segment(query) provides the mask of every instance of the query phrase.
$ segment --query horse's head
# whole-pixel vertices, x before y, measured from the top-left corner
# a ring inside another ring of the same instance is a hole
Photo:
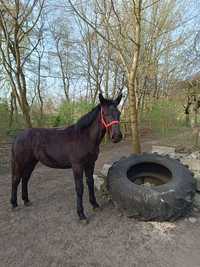
[[[116,143],[122,140],[122,134],[120,128],[120,112],[117,107],[119,104],[121,100],[122,96],[122,94],[121,94],[114,100],[105,99],[102,94],[99,94],[99,99],[101,106],[101,119],[102,127],[106,128],[106,130],[108,130],[112,142]]]

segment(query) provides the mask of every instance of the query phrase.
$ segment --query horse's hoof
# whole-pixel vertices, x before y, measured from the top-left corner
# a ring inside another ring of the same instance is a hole
[[[99,205],[94,207],[93,206],[93,211],[96,212],[103,210],[102,209]]]
[[[14,212],[19,210],[19,209],[18,205],[12,205],[11,210]]]
[[[32,206],[32,202],[30,201],[24,201],[24,206],[28,207]]]
[[[86,218],[82,219],[79,220],[80,224],[85,225],[87,225],[89,222],[90,221]]]
[[[93,211],[100,211],[101,209],[101,208],[97,202],[94,204],[93,205]]]
[[[12,210],[15,210],[18,206],[19,205],[15,202],[14,204],[11,200]]]

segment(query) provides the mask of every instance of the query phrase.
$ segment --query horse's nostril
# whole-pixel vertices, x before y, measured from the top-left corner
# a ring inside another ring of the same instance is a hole
[[[122,135],[120,132],[119,134],[115,134],[111,136],[112,141],[114,142],[118,142],[122,139]]]

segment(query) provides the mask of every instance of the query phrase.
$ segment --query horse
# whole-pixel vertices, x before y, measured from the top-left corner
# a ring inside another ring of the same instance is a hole
[[[22,199],[26,207],[31,205],[28,195],[28,182],[35,167],[38,162],[52,168],[65,169],[72,168],[74,177],[77,203],[77,213],[80,220],[87,220],[84,211],[82,197],[83,199],[83,191],[84,187],[83,182],[83,173],[85,173],[89,194],[89,200],[94,209],[100,208],[95,196],[93,173],[94,173],[95,163],[98,157],[100,144],[107,130],[113,143],[119,142],[122,138],[122,134],[120,130],[120,112],[117,107],[121,101],[122,93],[114,100],[104,98],[102,94],[99,94],[99,99],[100,103],[88,113],[80,118],[75,124],[65,128],[30,128],[26,129],[17,136],[12,145],[12,157],[11,161],[12,179],[11,202],[13,208],[17,207],[17,189],[21,180],[22,182]]]

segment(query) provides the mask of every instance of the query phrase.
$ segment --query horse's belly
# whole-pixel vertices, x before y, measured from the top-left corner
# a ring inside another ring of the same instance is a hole
[[[46,166],[51,168],[64,169],[69,169],[73,166],[69,163],[67,162],[65,163],[61,163],[63,164],[59,163],[51,162],[43,160],[40,160],[41,163]]]
[[[39,160],[40,162],[45,165],[52,168],[67,169],[72,167],[71,163],[70,162],[67,158],[63,156],[64,157],[59,157],[59,158],[54,155],[51,155],[46,153],[42,153],[41,155],[40,153]]]

